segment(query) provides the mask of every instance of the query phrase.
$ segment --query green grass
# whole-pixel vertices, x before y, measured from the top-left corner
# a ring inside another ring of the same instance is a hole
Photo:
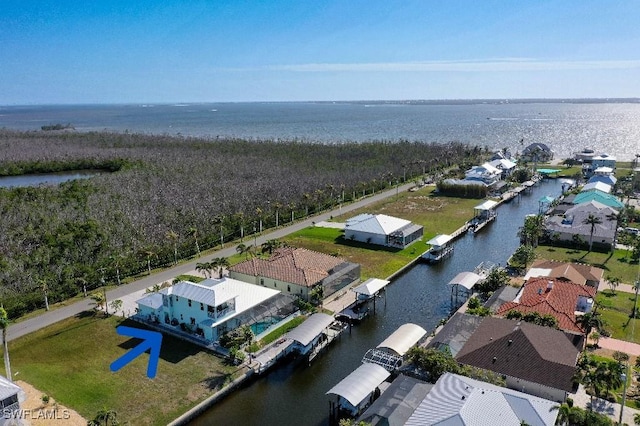
[[[143,329],[139,324],[113,316],[106,318],[86,312],[81,318],[70,318],[13,341],[9,345],[13,373],[42,392],[51,396],[62,404],[74,409],[87,419],[93,419],[97,411],[104,408],[113,409],[117,412],[119,420],[138,425],[158,425],[167,423],[216,391],[232,378],[237,368],[226,365],[223,360],[187,342],[164,335],[157,376],[153,379],[146,378],[148,355],[144,354],[116,373],[109,370],[110,364],[129,350],[137,341],[117,334],[115,328],[122,323]]]
[[[630,318],[635,298],[634,294],[617,291],[614,295],[611,291],[607,290],[597,294],[596,298],[604,325],[605,329],[611,332],[611,337],[622,340],[638,343],[640,343],[640,320]]]
[[[473,216],[473,209],[481,200],[440,197],[433,194],[433,188],[425,188],[415,192],[405,192],[371,206],[334,218],[338,222],[344,222],[349,218],[361,213],[378,213],[403,218],[424,226],[424,237],[403,250],[398,250],[342,239],[342,231],[337,229],[310,227],[290,235],[284,239],[288,244],[338,256],[352,262],[359,263],[362,267],[362,280],[373,277],[386,278],[405,266],[424,252],[429,246],[424,243],[437,234],[452,233]]]
[[[618,277],[622,283],[631,284],[635,281],[639,270],[638,263],[629,263],[630,255],[627,250],[622,250],[616,249],[614,253],[607,253],[589,252],[586,250],[579,250],[566,248],[546,246],[538,246],[536,249],[537,258],[567,262],[571,262],[586,263],[604,269],[604,276]]]

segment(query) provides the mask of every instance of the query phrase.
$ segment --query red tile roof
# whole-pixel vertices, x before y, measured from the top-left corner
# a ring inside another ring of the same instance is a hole
[[[560,279],[545,277],[529,279],[521,292],[519,302],[508,302],[504,304],[496,311],[496,315],[501,316],[514,309],[523,313],[537,312],[542,315],[549,314],[556,318],[560,329],[581,333],[583,332],[582,328],[577,324],[575,312],[580,296],[594,298],[597,291],[595,288]],[[553,283],[552,288],[549,288],[549,283]]]
[[[313,286],[330,275],[332,270],[339,265],[345,263],[343,259],[302,248],[294,248],[289,247],[276,250],[272,256],[267,260],[255,258],[242,262],[231,267],[229,271],[249,275],[259,276],[308,287]]]

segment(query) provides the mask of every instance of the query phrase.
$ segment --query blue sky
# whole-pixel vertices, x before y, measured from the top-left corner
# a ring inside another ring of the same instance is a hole
[[[0,0],[0,104],[213,102],[226,101],[390,100],[425,99],[640,97],[640,1],[549,0],[531,1],[464,1],[322,0],[204,1],[96,0],[92,1]]]

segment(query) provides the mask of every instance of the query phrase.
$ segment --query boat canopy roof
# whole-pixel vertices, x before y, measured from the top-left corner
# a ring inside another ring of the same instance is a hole
[[[493,209],[497,204],[498,206],[498,202],[491,200],[487,200],[473,208],[476,210],[489,210]]]
[[[427,240],[427,244],[429,244],[433,246],[441,246],[447,243],[453,239],[454,238],[450,235],[446,234],[440,234],[428,241]]]
[[[413,323],[406,323],[401,326],[381,343],[376,348],[385,348],[393,350],[399,355],[403,355],[423,337],[427,333],[425,329]]]
[[[326,328],[333,323],[334,319],[331,315],[320,313],[315,313],[308,318],[301,324],[286,334],[286,338],[294,340],[305,346],[306,346]]]
[[[352,289],[355,293],[364,295],[368,296],[372,296],[376,294],[380,290],[388,285],[391,281],[375,278],[370,278],[363,283],[356,287]]]
[[[342,397],[354,406],[357,406],[366,398],[385,380],[390,376],[390,372],[378,364],[368,363],[364,363],[327,392],[326,394],[334,394]]]
[[[473,272],[461,272],[454,277],[447,285],[460,285],[470,290],[474,285],[482,279],[481,276]]]

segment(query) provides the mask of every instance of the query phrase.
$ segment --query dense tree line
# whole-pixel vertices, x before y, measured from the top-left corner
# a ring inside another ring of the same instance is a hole
[[[18,132],[0,129],[0,175],[84,169],[110,170],[86,180],[75,180],[56,186],[0,189],[0,299],[12,318],[44,304],[44,292],[53,303],[108,282],[118,283],[122,277],[145,272],[151,268],[170,264],[232,239],[237,239],[276,225],[280,226],[308,215],[460,162],[474,161],[483,150],[459,143],[435,144],[405,141],[374,141],[366,143],[325,144],[295,141],[250,141],[238,139],[210,139],[104,132]]]

